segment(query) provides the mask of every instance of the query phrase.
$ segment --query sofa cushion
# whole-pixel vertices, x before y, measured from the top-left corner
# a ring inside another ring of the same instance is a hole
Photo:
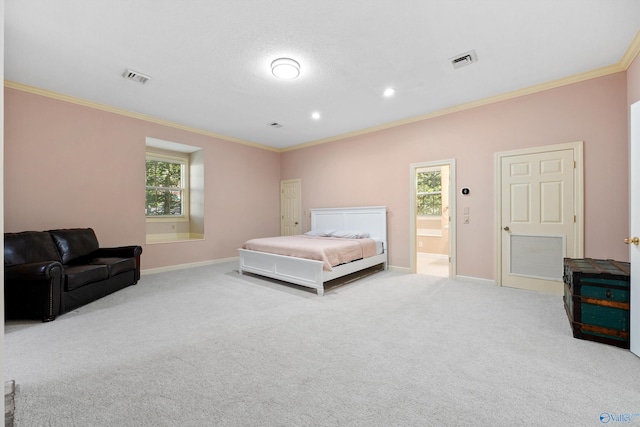
[[[15,233],[5,233],[4,238],[4,262],[5,266],[10,266],[29,263],[48,261],[62,261],[50,234],[46,232],[28,231]]]
[[[92,259],[89,263],[93,265],[106,265],[108,270],[109,277],[112,277],[116,275],[124,272],[131,271],[136,269],[136,258],[128,258],[106,257],[103,258],[96,258]]]
[[[63,264],[67,264],[72,263],[77,260],[88,256],[99,249],[98,241],[94,232],[90,227],[85,229],[70,229],[50,230],[49,232],[53,238],[61,258]]]
[[[65,282],[65,290],[70,291],[79,288],[88,284],[107,279],[109,277],[108,272],[108,268],[104,265],[65,265],[64,267],[66,279]]]

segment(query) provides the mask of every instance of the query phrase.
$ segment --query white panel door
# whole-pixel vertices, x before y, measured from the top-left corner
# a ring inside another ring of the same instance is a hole
[[[301,234],[301,184],[299,179],[281,181],[281,235],[284,236],[296,235]]]
[[[631,106],[631,112],[630,116],[631,120],[630,167],[630,237],[630,260],[631,266],[630,287],[630,350],[635,354],[640,356],[640,275],[637,268],[640,268],[640,247],[634,238],[640,237],[640,122],[640,102],[637,102]]]
[[[542,152],[501,157],[501,225],[503,229],[501,242],[502,254],[501,270],[502,285],[513,287],[563,294],[563,258],[574,254],[566,248],[573,248],[575,243],[574,176],[574,153],[572,149]]]

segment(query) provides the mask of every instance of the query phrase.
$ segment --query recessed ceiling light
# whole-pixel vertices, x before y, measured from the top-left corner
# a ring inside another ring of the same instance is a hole
[[[387,88],[383,93],[384,96],[386,97],[390,97],[394,95],[395,93],[395,89],[393,88]]]
[[[311,116],[312,118],[316,120],[320,119],[320,117],[321,117],[319,112],[313,112]]]
[[[275,60],[271,63],[271,67],[273,75],[281,79],[293,79],[299,76],[300,72],[300,64],[294,60],[289,58],[280,58]]]

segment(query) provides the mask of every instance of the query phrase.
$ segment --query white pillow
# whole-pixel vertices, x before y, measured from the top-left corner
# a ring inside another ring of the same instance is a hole
[[[304,233],[304,234],[309,236],[324,237],[330,237],[334,230],[311,230],[309,231]]]
[[[341,230],[339,231],[335,231],[331,233],[331,237],[356,239],[367,238],[369,237],[369,233],[356,230]]]

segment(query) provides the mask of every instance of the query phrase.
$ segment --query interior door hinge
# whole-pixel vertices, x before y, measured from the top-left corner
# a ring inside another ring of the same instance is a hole
[[[574,215],[574,223],[578,222],[577,221],[577,217],[578,216]]]

